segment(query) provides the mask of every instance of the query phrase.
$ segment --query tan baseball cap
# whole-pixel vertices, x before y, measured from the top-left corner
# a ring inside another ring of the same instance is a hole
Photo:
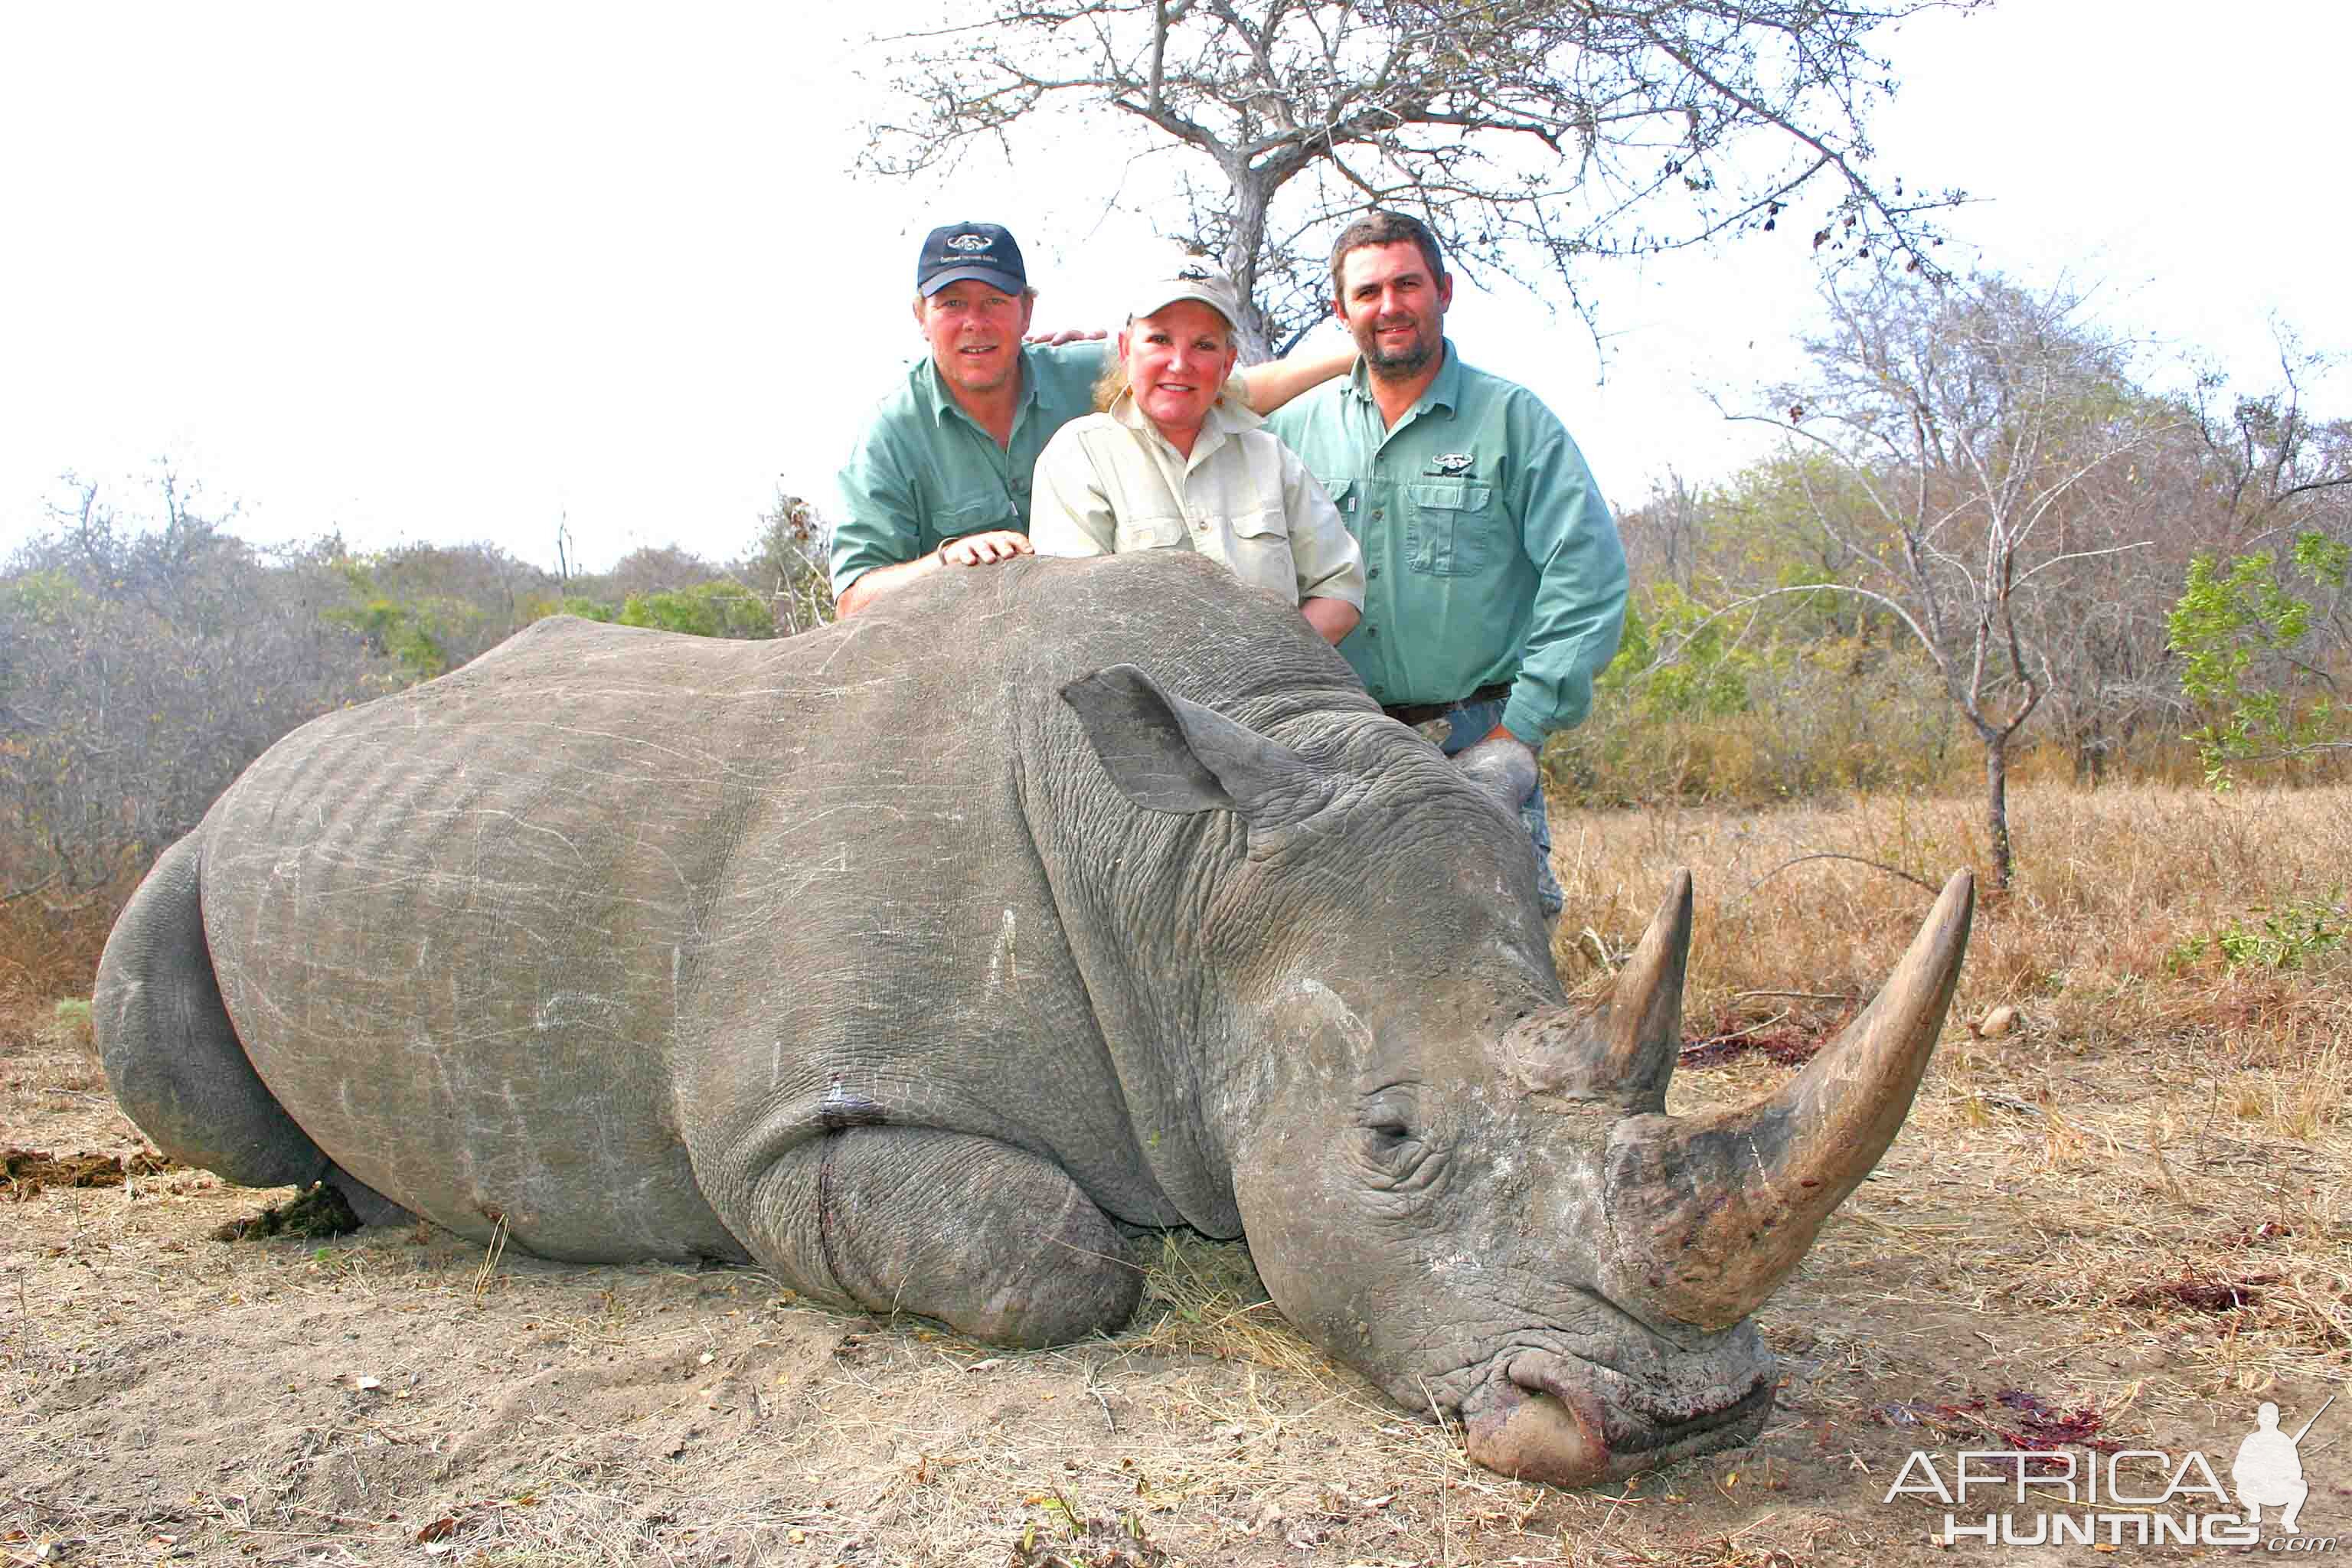
[[[1218,311],[1231,327],[1238,324],[1239,306],[1238,289],[1229,274],[1212,258],[1182,254],[1171,257],[1155,274],[1155,279],[1134,291],[1129,320],[1150,316],[1181,300],[1200,302]]]

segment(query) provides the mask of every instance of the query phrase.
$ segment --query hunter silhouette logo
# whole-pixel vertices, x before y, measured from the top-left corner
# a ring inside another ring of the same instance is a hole
[[[1190,264],[1177,270],[1176,277],[1179,280],[1202,282],[1210,279],[1211,275],[1205,268],[1196,264]]]
[[[2248,1523],[2260,1525],[2263,1507],[2284,1509],[2277,1525],[2284,1533],[2299,1534],[2298,1515],[2310,1489],[2302,1474],[2301,1441],[2334,1401],[2333,1394],[2291,1437],[2278,1430],[2279,1411],[2276,1404],[2266,1402],[2258,1406],[2256,1429],[2240,1444],[2231,1472],[2235,1491]]]

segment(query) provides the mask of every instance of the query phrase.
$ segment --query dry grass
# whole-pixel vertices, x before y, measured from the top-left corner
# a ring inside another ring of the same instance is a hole
[[[1779,1412],[1755,1446],[1574,1495],[1512,1483],[1467,1464],[1454,1434],[1409,1415],[1312,1351],[1268,1305],[1243,1249],[1178,1236],[1139,1243],[1147,1301],[1117,1339],[1025,1354],[976,1346],[919,1321],[880,1323],[807,1310],[753,1272],[564,1267],[475,1247],[425,1227],[337,1241],[219,1246],[205,1232],[263,1199],[185,1172],[113,1191],[51,1190],[0,1217],[1,1561],[62,1542],[68,1561],[526,1564],[1210,1565],[1696,1564],[1728,1568],[1948,1563],[1926,1539],[1941,1515],[1880,1500],[1908,1449],[1998,1447],[2047,1414],[2125,1444],[2228,1454],[2263,1397],[2305,1415],[2352,1371],[2352,1257],[2344,1206],[2352,1163],[2352,954],[2315,947],[2296,969],[2228,955],[2213,940],[2290,907],[2325,905],[2352,858],[2352,789],[2267,796],[2035,788],[2018,793],[2019,887],[1982,910],[1954,1017],[1904,1134],[1760,1318],[1786,1376]],[[1973,803],[1875,800],[1826,811],[1572,815],[1557,823],[1559,868],[1572,901],[1559,941],[1570,983],[1598,992],[1681,865],[1700,878],[1688,1033],[1819,1038],[1878,984],[1929,902],[1911,883],[1821,852],[1885,861],[1930,882],[1984,856]],[[0,1036],[0,1140],[75,1150],[131,1147],[73,1020],[43,1008]],[[1757,1054],[1677,1076],[1678,1108],[1757,1095],[1793,1070]],[[2314,1492],[2306,1529],[2352,1534],[2352,1503],[2339,1488]],[[1981,1037],[1967,1026],[2012,1006],[2015,1026]]]
[[[2344,981],[2352,971],[2352,938],[2297,970],[2226,962],[2212,940],[2290,908],[2334,908],[2340,931],[2352,872],[2352,786],[2274,793],[2245,789],[2225,795],[2126,785],[2090,793],[2047,785],[2011,793],[2019,875],[2007,897],[1982,896],[1955,1014],[1969,1022],[2006,1003],[2021,1012],[2027,1037],[2074,1053],[2158,1037],[2245,1062],[2306,1063],[2345,1037],[2352,1013]],[[1797,859],[1831,853],[1888,865],[1934,887],[1954,869],[1989,864],[1979,802],[1870,797],[1836,809],[1801,808],[1756,814],[1686,809],[1572,816],[1555,825],[1555,857],[1570,909],[1558,943],[1564,978],[1591,991],[1606,983],[1599,954],[1619,959],[1637,938],[1677,867],[1693,867],[1698,879],[1687,1023],[1695,1034],[1722,1016],[1750,1024],[1780,1013],[1815,1025],[1871,994],[1933,899],[1920,886],[1849,859]]]
[[[22,1008],[66,995],[86,995],[113,917],[135,889],[141,876],[127,874],[97,889],[52,902],[48,888],[30,887],[16,897],[0,900],[0,1008]],[[5,837],[0,836],[0,863],[9,862]]]

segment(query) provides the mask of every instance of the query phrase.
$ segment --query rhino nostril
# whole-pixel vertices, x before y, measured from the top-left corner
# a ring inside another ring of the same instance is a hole
[[[1594,1411],[1590,1417],[1574,1402],[1540,1390],[1529,1390],[1515,1381],[1500,1381],[1487,1385],[1488,1397],[1464,1407],[1465,1448],[1472,1460],[1503,1475],[1564,1487],[1582,1486],[1608,1477],[1611,1456]]]

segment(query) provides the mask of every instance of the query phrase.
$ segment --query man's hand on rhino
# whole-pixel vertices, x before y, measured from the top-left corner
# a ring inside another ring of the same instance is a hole
[[[1535,790],[1538,777],[1537,752],[1499,722],[1488,734],[1455,756],[1457,764],[1513,811]]]
[[[1103,341],[1109,335],[1102,329],[1066,329],[1049,331],[1033,331],[1025,335],[1023,340],[1025,344],[1038,346],[1061,346],[1076,342]]]
[[[1019,555],[1034,553],[1027,536],[1012,531],[992,531],[960,537],[943,543],[937,554],[944,564],[965,566],[1000,563]]]

